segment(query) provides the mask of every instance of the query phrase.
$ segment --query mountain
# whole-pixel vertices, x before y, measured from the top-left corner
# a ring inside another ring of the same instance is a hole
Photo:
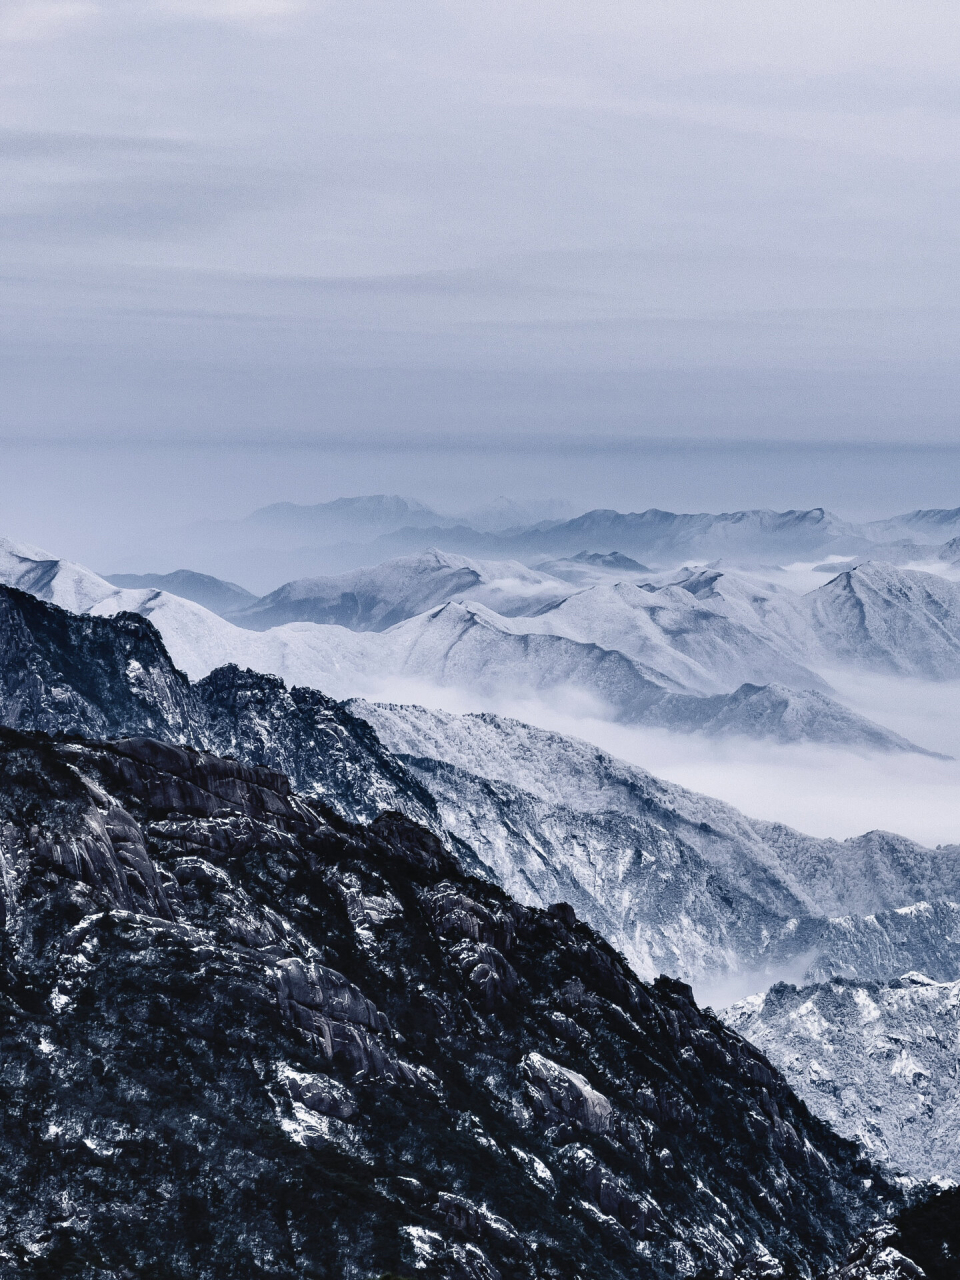
[[[258,509],[241,519],[195,522],[167,540],[166,558],[176,556],[220,577],[242,580],[262,594],[291,579],[321,573],[336,573],[373,563],[406,550],[420,551],[438,543],[429,530],[444,532],[463,523],[458,519],[440,514],[420,502],[395,495],[364,495],[314,504],[280,502]],[[377,539],[392,536],[403,529],[413,544],[378,555],[369,548],[379,545]]]
[[[102,616],[135,611],[155,622],[176,665],[195,680],[228,663],[278,675],[289,684],[322,688],[337,698],[362,694],[386,680],[417,680],[498,698],[508,689],[520,696],[587,697],[610,718],[689,732],[773,738],[782,742],[808,741],[892,751],[922,750],[815,691],[745,684],[729,695],[693,696],[684,680],[708,681],[709,673],[682,651],[685,646],[711,663],[736,662],[738,626],[713,610],[703,610],[702,635],[685,640],[681,624],[675,650],[665,640],[673,615],[656,604],[647,612],[650,595],[631,585],[597,588],[597,610],[585,609],[581,593],[539,617],[505,617],[480,604],[451,602],[397,624],[384,632],[355,632],[339,626],[296,622],[257,633],[236,626],[200,606],[164,591],[119,589],[78,566],[7,547],[0,559],[0,581],[24,584],[41,597]],[[634,648],[634,658],[588,639],[596,611],[606,610],[604,626]],[[777,671],[802,683],[808,678],[797,665],[770,652],[766,655]],[[765,641],[752,636],[742,636],[744,652],[763,655]],[[506,590],[503,580],[492,580],[489,589]],[[667,617],[668,623],[661,631],[656,618]]]
[[[173,666],[157,630],[148,622],[135,614],[122,614],[111,620],[89,618],[42,602],[26,592],[0,587],[0,716],[3,724],[54,734],[80,734],[93,737],[110,737],[132,732],[146,733],[193,745],[200,743],[195,695],[187,678]]]
[[[898,1214],[895,1220],[897,1233],[891,1242],[907,1253],[912,1260],[922,1268],[922,1273],[926,1280],[954,1280],[960,1268],[960,1189],[956,1187],[945,1189],[934,1195],[918,1197],[916,1201]],[[907,1280],[917,1280],[916,1274],[907,1273]]]
[[[458,522],[482,532],[500,532],[517,529],[548,521],[558,523],[571,517],[575,509],[568,501],[561,499],[536,499],[520,501],[501,496],[492,501],[464,512]]]
[[[607,554],[616,552],[666,567],[679,565],[690,559],[713,560],[720,556],[748,563],[822,559],[828,555],[876,554],[878,544],[857,527],[820,508],[810,510],[780,512],[757,510],[718,514],[681,514],[652,509],[637,514],[597,509],[563,522],[549,521],[529,529],[500,534],[482,534],[472,529],[452,527],[430,530],[431,543],[446,550],[484,557],[527,560],[539,556],[567,557],[584,551]],[[421,549],[424,534],[410,526],[380,535],[367,550],[374,560]]]
[[[901,675],[934,679],[954,679],[960,677],[960,585],[933,574],[869,562],[841,574],[806,597],[814,636],[823,653],[836,662],[860,665]]]
[[[282,502],[258,509],[237,523],[246,531],[279,540],[338,542],[370,537],[404,527],[431,526],[458,523],[453,519],[442,516],[422,503],[392,495],[374,495],[340,499],[311,505]]]
[[[379,742],[367,723],[318,691],[301,687],[288,691],[279,678],[228,665],[194,684],[174,666],[154,625],[136,613],[105,617],[75,615],[11,588],[0,588],[0,723],[9,728],[88,737],[153,736],[170,742],[238,757],[250,765],[286,773],[302,793],[321,800],[352,821],[369,821],[386,809],[401,809],[414,819],[440,830],[436,806],[429,794]]]
[[[805,596],[754,581],[748,575],[712,568],[682,570],[673,580],[703,604],[737,622],[774,650],[815,666],[866,668],[911,677],[936,680],[960,678],[960,584],[935,574],[867,560],[838,574]]]
[[[481,559],[518,560],[529,565],[546,558],[616,554],[665,568],[722,558],[731,564],[750,565],[823,561],[830,556],[882,559],[903,564],[928,558],[932,547],[960,534],[955,512],[923,512],[858,526],[820,508],[787,511],[755,510],[720,513],[677,513],[653,509],[628,514],[599,508],[569,519],[563,503],[500,500],[458,516],[445,516],[417,502],[396,496],[370,495],[311,505],[277,502],[240,520],[199,523],[186,530],[176,552],[218,575],[271,586],[285,578],[341,573],[401,556],[421,554],[432,547]]]
[[[101,731],[128,736],[99,748],[68,741],[52,750],[49,740],[0,735],[0,760],[14,760],[16,788],[5,811],[0,776],[0,812],[9,867],[4,910],[26,937],[40,937],[45,964],[54,949],[47,917],[40,932],[23,914],[32,898],[15,884],[25,865],[10,815],[15,813],[42,854],[89,886],[106,885],[118,911],[144,923],[155,946],[156,919],[185,923],[175,908],[180,862],[153,863],[150,841],[169,841],[195,887],[198,859],[220,867],[225,856],[253,878],[273,933],[249,913],[250,885],[231,902],[222,877],[209,881],[231,937],[240,937],[248,961],[252,938],[272,937],[266,952],[275,961],[279,936],[290,941],[292,925],[277,934],[276,895],[250,860],[250,847],[269,848],[271,838],[251,818],[294,821],[282,806],[289,785],[275,771],[283,764],[300,793],[356,853],[360,831],[382,832],[384,806],[420,815],[430,832],[401,836],[405,847],[426,841],[449,884],[453,851],[487,882],[510,878],[488,856],[504,834],[554,868],[554,882],[540,881],[541,897],[573,888],[608,936],[617,941],[615,905],[628,897],[636,938],[646,930],[648,960],[655,960],[658,937],[676,945],[671,959],[716,978],[727,961],[732,972],[777,961],[825,963],[831,945],[848,965],[858,928],[870,936],[855,960],[884,960],[878,937],[891,941],[891,920],[905,922],[901,945],[930,945],[931,936],[955,952],[959,908],[947,903],[889,911],[876,909],[923,890],[951,891],[957,850],[930,851],[880,832],[848,842],[816,841],[772,824],[752,823],[725,805],[668,786],[576,742],[490,717],[441,717],[413,708],[373,709],[443,742],[446,756],[513,777],[527,789],[494,786],[454,763],[432,770],[418,759],[396,757],[356,712],[310,690],[286,690],[278,679],[225,667],[193,686],[171,665],[153,626],[139,615],[111,618],[75,615],[6,588],[0,651],[4,681],[0,718],[23,729],[41,725],[54,734]],[[97,844],[97,819],[71,800],[66,809],[94,844],[70,833],[56,840],[46,834],[34,798],[41,777],[55,789],[78,779],[102,809],[113,852]],[[348,915],[366,944],[389,899],[378,887],[360,913],[353,874],[343,880]],[[76,987],[74,965],[51,995],[64,1027],[65,1077],[75,1081],[82,1069],[68,1057],[76,1035],[61,1013]],[[485,787],[490,810],[477,826],[488,842],[469,847],[475,833],[455,826],[450,814],[476,813],[472,797]],[[830,921],[804,910],[805,903],[877,914]],[[309,1087],[335,1115],[344,1095],[313,1079]],[[543,798],[569,797],[581,788],[581,814],[543,805]],[[450,806],[430,779],[445,769],[454,782]],[[43,762],[24,783],[24,751],[40,751]],[[123,1088],[141,1097],[160,1086],[139,1076]],[[531,910],[531,877],[524,866],[513,873]],[[136,805],[119,794],[145,768]],[[685,1245],[708,1238],[685,1219],[680,1235]],[[86,1020],[99,997],[84,988],[77,1000]],[[582,849],[592,810],[601,844]],[[237,973],[237,960],[215,956],[215,972]],[[641,876],[632,875],[624,857],[631,837]],[[607,912],[602,919],[599,869],[607,870]],[[582,865],[556,856],[580,841]],[[230,1073],[223,1078],[246,1099],[250,1085]],[[209,960],[209,935],[188,944]],[[104,989],[101,999],[115,1017],[117,992]],[[166,745],[137,735],[143,724],[167,740]],[[37,1218],[26,1214],[24,1232],[33,1244]],[[34,972],[19,979],[35,993],[40,980]],[[295,1102],[298,1079],[280,1072]],[[553,908],[551,918],[575,919],[570,908]],[[293,882],[288,890],[302,913],[304,900]],[[73,1112],[63,1131],[83,1132]],[[20,1174],[35,1183],[27,1153]],[[345,830],[357,816],[374,827]],[[702,1243],[688,1258],[711,1259]],[[352,972],[338,951],[336,973]],[[481,880],[472,879],[470,901],[477,901]],[[162,992],[157,998],[167,1012],[172,998]],[[91,920],[88,901],[79,907],[81,918]],[[197,1026],[195,986],[190,1025]],[[176,1088],[196,1091],[188,1079]]]
[[[0,732],[0,820],[4,834],[4,963],[0,973],[0,1072],[4,1101],[4,1141],[0,1148],[0,1256],[11,1275],[149,1275],[172,1280],[429,1272],[440,1280],[672,1277],[763,1253],[804,1268],[836,1261],[878,1210],[898,1205],[898,1193],[850,1144],[813,1118],[761,1054],[694,1003],[689,988],[668,979],[642,985],[611,948],[563,904],[546,911],[523,907],[492,885],[469,877],[429,832],[394,814],[354,827],[292,792],[283,774],[145,738],[59,742],[6,729]]]
[[[636,662],[647,675],[679,691],[701,693],[727,693],[746,683],[780,683],[801,691],[828,688],[818,676],[765,636],[754,618],[748,626],[711,600],[701,599],[683,586],[610,582],[582,589],[540,609],[527,619],[520,613],[515,628],[531,633],[555,635],[617,652]]]
[[[727,1023],[764,1052],[779,1068],[815,1114],[828,1121],[837,1132],[862,1142],[873,1158],[886,1162],[898,1172],[922,1181],[938,1178],[960,1182],[960,1152],[956,1141],[960,1122],[960,1081],[957,1070],[957,1045],[960,1040],[960,982],[938,983],[919,973],[910,973],[885,983],[836,978],[829,982],[800,988],[782,983],[725,1011]]]
[[[650,573],[648,567],[617,551],[606,553],[590,553],[583,551],[572,557],[574,563],[585,564],[616,572],[627,571],[625,572]]]
[[[443,825],[474,850],[490,877],[523,902],[544,905],[561,897],[625,954],[640,975],[668,972],[714,990],[733,984],[759,986],[787,971],[895,976],[916,961],[960,977],[960,909],[940,900],[960,897],[960,862],[957,847],[929,850],[899,836],[876,831],[844,842],[810,837],[779,824],[749,819],[730,806],[665,782],[575,739],[489,714],[458,716],[419,707],[374,705],[355,700],[347,704],[349,712],[370,722],[386,749],[398,756],[435,799]],[[935,899],[935,907],[914,907],[922,899]]]
[[[549,529],[516,536],[536,545],[537,550],[567,555],[586,547],[593,551],[617,551],[634,556],[647,556],[665,563],[675,563],[689,556],[741,555],[799,559],[827,547],[842,554],[848,543],[850,552],[859,548],[860,536],[856,527],[821,509],[778,512],[759,510],[718,514],[678,514],[652,509],[639,513],[622,514],[612,510],[596,510]]]
[[[193,601],[218,614],[226,617],[255,603],[258,597],[237,584],[188,570],[180,570],[167,574],[122,574],[104,575],[104,580],[116,587],[134,589],[157,589]]]
[[[747,819],[730,807],[661,782],[578,741],[491,716],[456,717],[421,709],[339,704],[313,688],[286,688],[279,678],[225,665],[193,684],[171,663],[156,628],[138,614],[109,617],[74,615],[9,588],[0,589],[0,722],[12,728],[88,736],[153,736],[286,773],[300,792],[321,801],[347,820],[368,822],[385,809],[396,809],[440,835],[474,872],[490,878],[530,905],[568,900],[647,976],[663,971],[709,983],[737,974],[740,982],[802,962],[816,971],[888,975],[915,966],[955,976],[957,922],[942,898],[960,897],[955,849],[928,851],[902,838],[878,832],[846,842],[815,840],[781,826]],[[926,897],[938,904],[926,910],[896,911]]]
[[[476,561],[432,549],[421,555],[394,559],[370,569],[360,569],[339,576],[302,579],[286,584],[237,613],[230,620],[249,629],[264,630],[287,623],[305,621],[343,626],[356,631],[381,631],[450,601],[475,600],[506,616],[551,606],[571,593],[567,583],[531,570],[518,563]]]
[[[777,649],[752,617],[752,628],[681,586],[656,587],[625,582],[608,582],[576,591],[559,579],[512,562],[482,562],[433,550],[421,556],[401,558],[333,578],[307,579],[289,583],[229,620],[260,631],[291,622],[307,621],[344,626],[356,631],[382,631],[447,604],[482,605],[491,615],[528,619],[510,629],[563,637],[613,650],[641,664],[645,672],[678,690],[715,693],[732,689],[749,680],[780,682],[800,690],[826,687],[817,675]]]
[[[888,519],[869,522],[863,526],[863,533],[877,541],[886,541],[906,537],[927,545],[942,543],[960,535],[960,508],[918,510]]]
[[[902,1234],[893,1223],[887,1223],[864,1234],[851,1248],[843,1265],[831,1269],[819,1280],[935,1280],[952,1280],[955,1271],[938,1269],[928,1271],[921,1269],[913,1259],[922,1256],[925,1262],[929,1262],[929,1248],[913,1249],[909,1258],[897,1246],[907,1246]],[[940,1243],[934,1240],[934,1248]]]
[[[588,587],[620,582],[653,583],[661,574],[620,553],[581,552],[569,557],[531,557],[530,561],[533,568],[542,573],[548,574],[581,589]]]
[[[852,914],[817,922],[807,933],[810,952],[803,977],[805,981],[827,980],[834,976],[854,977],[872,980],[885,980],[909,970],[921,971],[939,981],[954,981],[960,974],[960,904],[956,893],[944,887],[949,881],[949,871],[945,879],[940,879],[941,897],[937,897],[935,874],[929,902],[920,897],[910,905],[867,914]],[[957,847],[944,849],[951,863],[957,860]],[[870,868],[856,867],[857,873],[868,873]],[[870,833],[866,840],[885,833]]]
[[[263,526],[262,537],[289,547],[310,538],[318,548],[322,537],[330,549],[338,532],[340,569],[375,564],[389,558],[420,553],[435,545],[445,551],[487,559],[510,559],[530,563],[539,558],[618,553],[663,567],[678,566],[691,559],[712,560],[723,557],[735,563],[752,564],[821,560],[830,555],[879,557],[885,545],[891,545],[895,559],[910,559],[909,546],[915,546],[914,558],[923,559],[924,550],[897,526],[886,539],[881,532],[853,524],[819,508],[803,511],[754,510],[725,513],[674,513],[654,509],[632,514],[598,508],[571,519],[542,519],[519,528],[508,528],[477,513],[457,520],[418,510],[404,520],[401,509],[392,505],[379,528],[374,521],[349,523],[349,508],[336,519],[323,515],[318,534],[305,513],[328,508],[299,508],[282,504],[264,510],[273,514],[230,525],[230,536],[246,539]],[[399,503],[403,500],[353,499],[349,503]],[[217,536],[228,536],[225,524]]]
[[[118,589],[91,571],[75,563],[54,557],[35,547],[0,537],[0,582],[27,592],[76,613],[84,613],[106,598],[118,595]]]

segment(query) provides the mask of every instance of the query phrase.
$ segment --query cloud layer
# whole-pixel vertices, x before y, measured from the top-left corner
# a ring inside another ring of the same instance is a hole
[[[0,349],[8,373],[3,435],[155,436],[191,423],[199,436],[306,436],[339,430],[414,436],[423,421],[462,437],[478,432],[888,440],[954,438],[960,317],[949,284],[960,264],[952,222],[959,144],[956,20],[948,5],[843,4],[806,7],[776,3],[498,3],[476,7],[405,0],[11,0],[0,21],[3,272],[9,284]],[[381,388],[373,397],[344,385],[357,370]]]

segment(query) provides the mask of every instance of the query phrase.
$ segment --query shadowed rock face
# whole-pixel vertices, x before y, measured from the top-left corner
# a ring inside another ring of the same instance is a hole
[[[0,586],[0,719],[10,727],[24,727],[49,733],[77,733],[95,737],[109,737],[132,732],[151,732],[156,736],[199,745],[201,736],[195,697],[187,677],[175,669],[154,626],[137,614],[122,614],[108,620],[68,612],[14,588]]]
[[[0,733],[0,822],[5,923],[0,974],[0,1062],[4,1135],[0,1148],[0,1269],[19,1276],[322,1277],[425,1273],[445,1279],[682,1276],[763,1247],[780,1258],[828,1263],[840,1257],[881,1196],[894,1196],[848,1145],[813,1119],[761,1055],[694,1003],[689,988],[665,978],[647,986],[568,908],[530,910],[465,872],[431,833],[392,813],[358,828],[294,792],[283,774],[140,737],[108,743],[60,742],[3,729]]]
[[[193,685],[173,664],[154,625],[136,613],[107,618],[73,614],[16,589],[0,586],[0,725],[49,733],[102,738],[145,734],[170,742],[208,749],[289,775],[296,789],[320,798],[345,817],[369,821],[386,808],[401,808],[417,820],[436,827],[436,805],[428,793],[380,743],[370,726],[315,689],[288,690],[278,677],[226,666]]]

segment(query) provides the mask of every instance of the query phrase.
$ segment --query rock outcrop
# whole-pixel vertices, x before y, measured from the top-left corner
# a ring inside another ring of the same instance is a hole
[[[675,1277],[761,1249],[798,1266],[838,1260],[873,1214],[898,1198],[851,1145],[814,1120],[763,1056],[694,1002],[689,987],[666,978],[646,986],[570,908],[528,909],[465,871],[432,833],[393,813],[356,827],[300,794],[276,771],[141,737],[105,743],[61,741],[4,729],[0,734],[0,819],[4,924],[0,972],[0,1070],[4,1131],[0,1152],[0,1271],[21,1276],[159,1276],[165,1280],[411,1274],[421,1267],[443,1280]]]

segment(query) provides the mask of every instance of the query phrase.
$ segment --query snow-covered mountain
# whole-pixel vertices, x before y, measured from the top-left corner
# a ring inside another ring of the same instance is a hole
[[[224,617],[228,617],[256,603],[258,597],[237,584],[204,574],[188,570],[179,570],[166,574],[116,574],[104,575],[105,580],[114,586],[126,589],[148,589],[164,591],[194,602]]]
[[[827,659],[838,664],[854,664],[901,675],[934,679],[954,679],[960,677],[960,585],[934,574],[869,562],[842,574],[805,597],[814,640]]]
[[[522,619],[512,628],[530,634],[558,636],[615,651],[637,662],[648,676],[661,679],[667,688],[713,694],[733,690],[745,682],[782,684],[797,689],[827,688],[821,679],[783,650],[755,613],[736,618],[717,593],[700,599],[684,584],[658,587],[614,580],[576,590],[560,579],[513,562],[482,562],[434,550],[419,556],[401,558],[332,578],[305,579],[289,583],[230,618],[238,624],[262,631],[289,622],[310,621],[344,626],[357,631],[381,631],[448,603],[479,605],[502,617]]]
[[[935,574],[870,561],[845,570],[806,595],[740,570],[694,567],[658,575],[636,569],[610,573],[610,556],[584,556],[532,570],[517,562],[476,560],[435,550],[336,577],[294,580],[230,618],[257,631],[299,620],[341,625],[356,631],[384,630],[448,603],[484,606],[491,614],[522,620],[510,629],[530,634],[559,636],[621,653],[639,664],[645,675],[678,692],[729,693],[743,684],[777,683],[796,690],[828,689],[813,667],[857,667],[929,679],[960,678],[960,585]]]
[[[628,581],[644,583],[652,582],[657,576],[657,571],[620,552],[583,552],[569,557],[553,558],[547,557],[536,560],[533,567],[580,588],[614,582]]]
[[[960,507],[952,509],[921,509],[883,520],[872,521],[862,526],[862,533],[876,541],[881,542],[907,537],[920,544],[934,545],[947,541],[960,534]]]
[[[960,907],[914,908],[918,900],[960,898],[960,850],[953,848],[930,850],[890,833],[874,832],[846,841],[813,838],[778,824],[749,819],[728,805],[662,781],[581,741],[490,714],[459,716],[412,706],[375,705],[356,700],[347,709],[372,724],[383,744],[399,757],[434,797],[446,827],[474,849],[494,879],[523,901],[547,904],[559,898],[569,902],[646,974],[662,971],[714,985],[725,975],[741,975],[741,984],[784,972],[894,974],[912,966],[904,958],[930,964],[936,954],[951,975],[960,975]]]
[[[539,617],[506,617],[480,604],[448,603],[379,632],[356,632],[340,626],[301,622],[256,632],[240,628],[196,604],[164,591],[119,589],[84,568],[6,542],[0,561],[0,580],[77,611],[109,616],[124,611],[141,613],[157,626],[175,663],[195,680],[228,663],[278,675],[289,684],[319,688],[335,697],[361,696],[394,680],[416,680],[495,698],[505,695],[589,698],[598,711],[624,723],[646,724],[678,731],[814,742],[891,751],[920,749],[815,690],[745,683],[732,692],[698,695],[688,691],[694,675],[704,687],[710,673],[662,639],[672,624],[658,628],[655,617],[668,615],[654,605],[653,620],[644,605],[648,595],[633,588],[598,587],[594,613],[605,609],[610,630],[619,626],[624,645],[633,646],[633,656],[589,639],[591,616],[578,595],[571,598],[569,614],[553,625],[571,632],[565,636],[546,629]],[[737,655],[731,621],[708,609],[702,621],[704,636],[692,649],[711,661],[735,663]],[[783,661],[780,670],[802,682],[799,667]],[[629,619],[645,624],[638,637],[630,634]]]
[[[814,590],[804,595],[734,570],[695,567],[682,570],[670,579],[708,608],[738,623],[773,651],[814,667],[867,669],[934,680],[960,678],[960,584],[939,575],[868,560],[838,574]]]
[[[799,988],[781,982],[766,992],[730,1007],[724,1016],[728,1024],[763,1051],[780,1069],[813,1112],[829,1122],[838,1133],[860,1140],[874,1158],[887,1161],[899,1172],[921,1180],[934,1178],[960,1180],[960,982],[938,983],[921,973],[911,972],[885,983],[841,979]]]
[[[295,580],[254,602],[232,618],[239,625],[259,631],[299,620],[338,625],[358,631],[381,631],[445,603],[470,601],[482,603],[503,616],[533,612],[554,605],[571,593],[570,585],[552,575],[536,572],[517,562],[484,562],[432,549],[420,555],[395,559],[371,568],[355,570],[342,575]]]

